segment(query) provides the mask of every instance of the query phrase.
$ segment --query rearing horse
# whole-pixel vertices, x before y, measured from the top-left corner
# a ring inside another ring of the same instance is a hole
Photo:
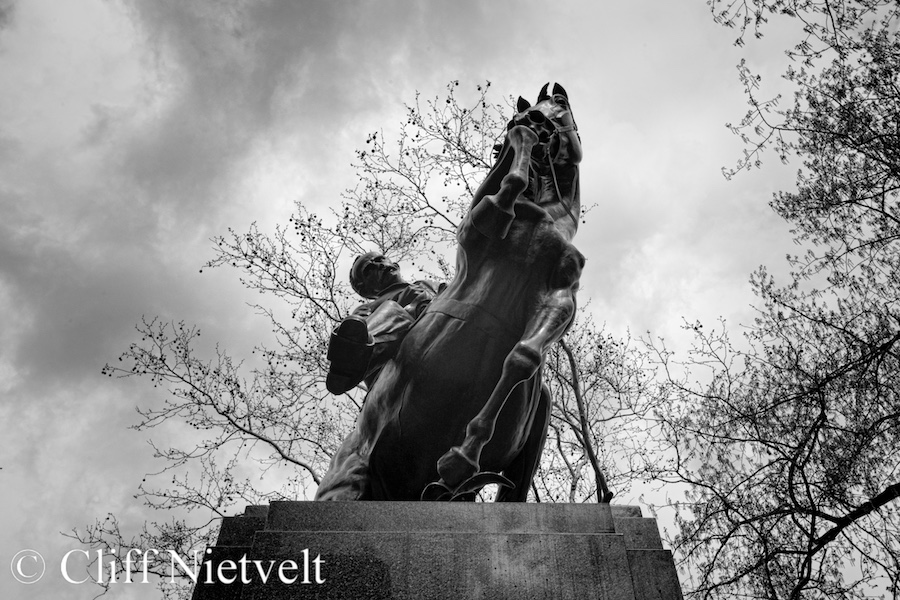
[[[578,228],[580,209],[578,165],[583,154],[565,90],[556,83],[550,95],[545,84],[534,107],[521,98],[496,162],[476,193],[469,211],[458,229],[457,274],[410,329],[393,359],[389,360],[368,393],[355,428],[332,459],[331,466],[316,492],[317,500],[413,500],[457,495],[467,498],[493,477],[478,474],[501,473],[514,484],[498,492],[498,501],[524,501],[539,460],[549,421],[549,394],[539,377],[547,349],[562,337],[575,316],[575,295],[585,258],[570,242]]]

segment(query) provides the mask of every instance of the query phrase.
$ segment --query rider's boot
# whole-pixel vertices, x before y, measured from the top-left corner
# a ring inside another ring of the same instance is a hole
[[[326,380],[326,388],[333,394],[341,394],[353,388],[362,381],[367,371],[374,347],[374,340],[368,332],[366,321],[356,316],[350,316],[342,321],[332,332],[327,355],[330,365]]]

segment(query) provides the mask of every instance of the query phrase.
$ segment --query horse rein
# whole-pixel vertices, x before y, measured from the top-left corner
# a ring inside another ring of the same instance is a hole
[[[573,213],[567,204],[563,202],[563,198],[559,186],[558,179],[554,165],[553,159],[549,159],[549,165],[552,179],[558,200],[565,210],[567,214],[571,217],[577,230],[578,224],[578,219]],[[556,127],[554,132],[551,136],[551,142],[553,136],[559,137],[559,133],[566,133],[572,131],[578,131],[574,124],[569,126]]]

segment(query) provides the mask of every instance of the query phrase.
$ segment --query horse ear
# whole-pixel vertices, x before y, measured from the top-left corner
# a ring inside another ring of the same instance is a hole
[[[549,84],[549,82],[542,87],[538,97],[538,102],[540,102],[549,98],[547,91]]]
[[[554,95],[559,94],[568,99],[567,93],[563,86],[557,83],[554,83],[554,86],[552,91]]]
[[[531,107],[531,104],[526,100],[523,97],[519,96],[517,103],[517,111],[520,113],[526,110]]]

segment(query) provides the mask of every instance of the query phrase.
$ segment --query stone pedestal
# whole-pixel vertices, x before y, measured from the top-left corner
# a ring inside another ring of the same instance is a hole
[[[197,583],[192,600],[228,599],[243,600],[314,598],[424,600],[441,599],[678,600],[682,598],[671,553],[662,547],[655,519],[642,518],[638,507],[591,504],[367,502],[274,502],[268,507],[248,507],[244,516],[225,518],[216,545],[208,555],[202,573],[212,573],[213,584]],[[234,584],[220,583],[235,578]]]

